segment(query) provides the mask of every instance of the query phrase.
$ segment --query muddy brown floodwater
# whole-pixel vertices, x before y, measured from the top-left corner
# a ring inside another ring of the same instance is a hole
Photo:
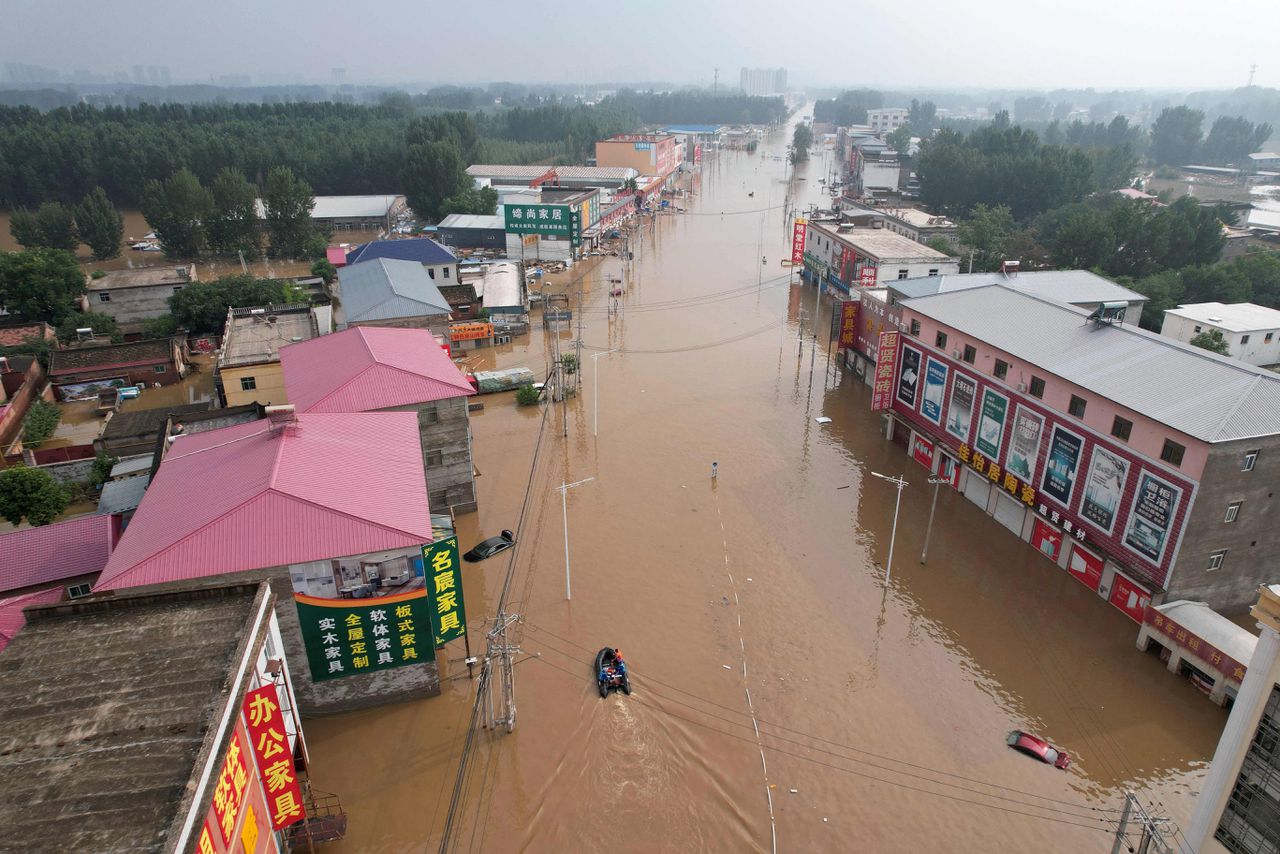
[[[608,257],[583,274],[586,353],[621,349],[598,359],[599,400],[587,357],[581,393],[569,405],[567,439],[558,408],[547,421],[520,540],[509,609],[520,615],[516,731],[481,731],[455,817],[451,849],[473,851],[772,851],[840,851],[1104,851],[1125,788],[1184,825],[1226,714],[1133,646],[1138,627],[953,492],[940,497],[927,566],[918,562],[929,498],[922,471],[882,435],[865,386],[826,367],[829,305],[819,306],[814,342],[815,293],[793,285],[778,261],[788,254],[787,167],[779,158],[790,132],[779,130],[754,154],[728,151],[706,161],[686,213],[646,220],[634,237],[637,260],[624,274],[621,260]],[[315,785],[338,793],[349,813],[349,836],[330,852],[423,851],[439,846],[474,695],[456,642],[445,651],[449,680],[441,697],[307,722]],[[463,547],[517,523],[542,414],[495,394],[473,418],[480,510],[459,522]],[[465,589],[474,649],[480,649],[507,569],[506,555],[465,569]],[[606,643],[621,648],[634,669],[634,695],[599,699],[590,673],[594,652]],[[1010,728],[1037,731],[1076,758],[1066,773],[1031,761],[1004,746]],[[483,354],[486,365],[544,367],[549,344],[537,323],[529,340]],[[819,201],[831,154],[818,150],[790,184],[801,207]],[[895,493],[869,471],[906,474],[892,582],[883,583]],[[566,602],[560,499],[552,486],[591,477],[568,495],[573,601]],[[626,275],[625,310],[612,320],[606,312],[608,275]],[[596,402],[600,436],[591,436]]]

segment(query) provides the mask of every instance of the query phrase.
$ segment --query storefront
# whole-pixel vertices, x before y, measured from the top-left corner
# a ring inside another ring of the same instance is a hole
[[[1104,563],[1103,558],[1097,554],[1081,546],[1078,542],[1072,541],[1069,547],[1066,569],[1071,575],[1091,590],[1098,591],[1101,581]]]
[[[1136,645],[1139,650],[1156,654],[1171,672],[1181,676],[1220,705],[1231,705],[1247,670],[1243,662],[1249,661],[1257,642],[1257,636],[1212,610],[1205,603],[1182,600],[1145,608]]]
[[[1062,552],[1064,534],[1061,529],[1054,526],[1042,518],[1037,517],[1032,528],[1031,545],[1051,561],[1057,563]]]
[[[1142,623],[1151,597],[1149,590],[1131,579],[1116,569],[1112,577],[1109,599],[1110,603],[1119,609],[1136,622]]]
[[[997,493],[997,498],[994,510],[994,518],[1002,525],[1015,534],[1021,537],[1024,527],[1028,510],[1025,504],[1001,491]]]

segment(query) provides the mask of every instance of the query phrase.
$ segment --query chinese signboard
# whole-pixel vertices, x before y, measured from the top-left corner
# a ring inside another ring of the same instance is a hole
[[[1052,435],[1045,472],[1041,487],[1044,492],[1064,507],[1069,507],[1075,483],[1075,477],[1084,440],[1059,426],[1055,426]]]
[[[215,784],[212,809],[215,821],[224,847],[229,846],[234,834],[245,798],[245,790],[249,780],[249,769],[245,752],[245,738],[242,727],[238,723],[229,742],[224,762]]]
[[[874,287],[877,282],[877,269],[874,265],[868,264],[864,264],[859,272],[859,285],[863,287]]]
[[[801,264],[804,260],[804,252],[806,241],[806,224],[807,220],[803,218],[798,218],[794,221],[793,228],[793,235],[791,255],[792,264]]]
[[[1008,405],[1008,399],[988,387],[984,392],[975,442],[975,447],[989,459],[998,460]]]
[[[1034,478],[1044,421],[1042,417],[1023,406],[1018,406],[1016,410],[1008,455],[1006,461],[1006,469],[1025,481],[1032,482]]]
[[[1034,522],[1031,540],[1033,546],[1052,561],[1057,561],[1063,540],[1063,532],[1053,527],[1042,518],[1036,517]]]
[[[504,204],[504,228],[507,233],[522,234],[535,234],[550,237],[571,239],[574,245],[580,244],[581,234],[580,213],[569,205],[537,204]]]
[[[1181,490],[1148,472],[1144,471],[1141,476],[1136,496],[1133,501],[1126,535],[1124,541],[1125,545],[1157,564],[1161,562],[1174,516],[1178,508],[1181,496]]]
[[[935,359],[930,358],[927,363],[921,406],[921,413],[936,425],[942,425],[943,399],[949,370],[947,366]]]
[[[1164,615],[1153,607],[1146,607],[1144,621],[1158,630],[1170,640],[1210,665],[1225,676],[1238,682],[1243,680],[1246,672],[1246,666],[1207,642],[1172,619]]]
[[[935,447],[934,443],[922,435],[912,431],[910,451],[913,459],[931,472],[932,468]]]
[[[428,592],[424,589],[367,600],[329,599],[295,593],[294,597],[313,681],[339,678],[434,660],[434,649],[427,637],[430,627]]]
[[[878,357],[872,398],[872,411],[880,411],[889,409],[892,403],[893,393],[893,378],[897,361],[897,348],[899,332],[895,330],[889,330],[879,333]]]
[[[1091,462],[1085,482],[1084,496],[1079,511],[1081,517],[1097,526],[1107,534],[1112,532],[1124,491],[1129,465],[1126,460],[1098,445],[1093,446]]]
[[[964,442],[968,441],[971,426],[972,412],[976,396],[977,387],[975,381],[961,373],[956,373],[951,396],[950,406],[948,411],[946,427],[947,432]]]
[[[1136,622],[1142,622],[1150,600],[1149,592],[1135,584],[1122,574],[1116,572],[1112,581],[1112,588],[1109,599],[1110,603],[1132,618]]]
[[[466,618],[459,564],[458,540],[455,536],[422,547],[423,560],[427,589],[430,595],[430,618],[435,647],[439,647],[466,634]]]
[[[915,409],[916,393],[920,375],[921,354],[918,350],[904,345],[902,349],[901,366],[896,394],[898,401],[910,409]]]
[[[493,333],[493,324],[489,322],[477,322],[473,323],[453,324],[449,330],[450,340],[455,342],[460,341],[482,339],[492,337]]]
[[[838,349],[842,350],[854,347],[857,339],[857,323],[860,304],[856,299],[842,302],[840,313],[840,325],[838,335]]]
[[[1067,569],[1075,578],[1096,592],[1100,584],[1103,568],[1103,559],[1073,542],[1068,560]]]
[[[304,818],[301,787],[297,775],[276,687],[271,682],[246,694],[243,709],[249,738],[258,770],[266,790],[272,830],[280,830]]]

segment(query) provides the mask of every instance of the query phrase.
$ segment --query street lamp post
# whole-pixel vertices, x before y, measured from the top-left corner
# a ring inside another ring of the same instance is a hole
[[[592,354],[593,362],[593,437],[598,436],[598,364],[597,359],[601,356],[617,352],[617,348],[606,351]]]
[[[951,483],[950,478],[942,476],[932,476],[928,478],[927,482],[935,486],[933,493],[930,512],[924,542],[920,559],[921,564],[925,564],[926,560],[928,547],[940,484]]]
[[[566,600],[571,600],[570,562],[567,520],[567,490],[596,479],[593,476],[573,483],[562,483],[561,487],[554,488],[562,495],[562,509],[564,529],[564,539],[566,582]]]
[[[908,483],[902,476],[894,477],[874,472],[869,473],[880,479],[885,480],[895,485],[897,493],[894,516],[892,526],[885,580],[887,586],[890,579],[896,534],[896,528],[898,520],[902,490]]]

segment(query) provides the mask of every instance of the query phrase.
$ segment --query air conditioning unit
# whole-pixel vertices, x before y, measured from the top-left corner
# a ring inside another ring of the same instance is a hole
[[[1024,393],[1027,391],[1027,387],[1025,383],[1018,383],[1016,387],[1018,392]]]
[[[962,355],[960,351],[952,351],[952,355],[953,359],[960,360]]]

